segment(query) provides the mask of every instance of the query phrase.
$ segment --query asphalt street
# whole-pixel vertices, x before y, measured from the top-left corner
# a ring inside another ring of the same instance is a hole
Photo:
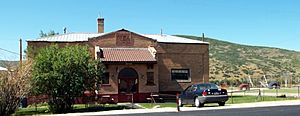
[[[247,108],[240,108],[228,109],[208,110],[189,111],[175,112],[164,112],[154,113],[134,114],[123,114],[119,116],[300,116],[300,105],[296,105],[294,106],[279,106],[267,107]]]
[[[251,103],[233,104],[228,104],[224,106],[221,107],[216,104],[217,105],[207,105],[203,107],[199,108],[193,107],[180,107],[181,112],[177,112],[177,110],[178,109],[169,107],[170,108],[165,108],[143,109],[136,109],[116,110],[96,112],[71,113],[65,114],[55,114],[58,116],[92,116],[105,115],[112,116],[110,115],[131,116],[300,116],[300,100],[286,100],[284,101],[280,101],[258,102]]]

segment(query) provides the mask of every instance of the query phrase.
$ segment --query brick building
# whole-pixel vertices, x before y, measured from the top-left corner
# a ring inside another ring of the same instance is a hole
[[[195,83],[208,82],[209,68],[208,43],[206,42],[168,35],[162,34],[140,34],[123,29],[108,33],[104,33],[104,18],[97,18],[98,28],[98,33],[69,33],[48,37],[40,38],[33,40],[27,40],[28,46],[35,50],[50,44],[58,44],[59,46],[72,45],[88,45],[90,51],[96,59],[101,61],[106,67],[106,71],[98,94],[108,96],[116,102],[126,102],[131,101],[132,94],[135,102],[140,102],[145,101],[148,96],[152,93],[176,93],[181,91],[189,85]]]

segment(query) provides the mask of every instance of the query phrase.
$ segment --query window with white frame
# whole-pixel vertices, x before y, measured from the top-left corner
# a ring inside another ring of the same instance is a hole
[[[191,79],[190,74],[190,70],[188,69],[171,69],[171,79],[173,80],[186,81],[190,81]]]

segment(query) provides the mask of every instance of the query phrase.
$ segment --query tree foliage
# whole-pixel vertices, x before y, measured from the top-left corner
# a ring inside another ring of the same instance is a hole
[[[39,37],[46,37],[51,36],[58,35],[60,34],[52,30],[47,33],[45,33],[41,30],[39,35],[41,36]]]
[[[99,81],[101,76],[103,72],[103,67],[99,61],[93,60],[89,52],[87,47],[79,46],[68,46],[60,48],[56,45],[52,45],[40,50],[38,55],[35,57],[35,61],[33,67],[33,88],[34,93],[39,94],[47,94],[49,97],[49,102],[48,102],[50,110],[55,113],[67,112],[71,110],[73,103],[75,97],[82,96],[85,90],[92,90],[96,87],[94,85]]]

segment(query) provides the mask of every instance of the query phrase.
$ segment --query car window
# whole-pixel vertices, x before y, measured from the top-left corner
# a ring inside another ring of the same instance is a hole
[[[214,84],[200,84],[196,87],[199,87],[197,88],[201,90],[208,89],[218,89],[218,87]]]
[[[197,86],[193,85],[193,87],[192,85],[190,91],[196,91],[197,90]]]
[[[201,90],[208,88],[203,84],[199,84],[201,85],[198,85],[198,88]]]
[[[209,84],[211,90],[212,89],[218,89],[217,85],[213,84]]]
[[[185,92],[191,91],[192,86],[189,86],[189,87],[185,89]]]

